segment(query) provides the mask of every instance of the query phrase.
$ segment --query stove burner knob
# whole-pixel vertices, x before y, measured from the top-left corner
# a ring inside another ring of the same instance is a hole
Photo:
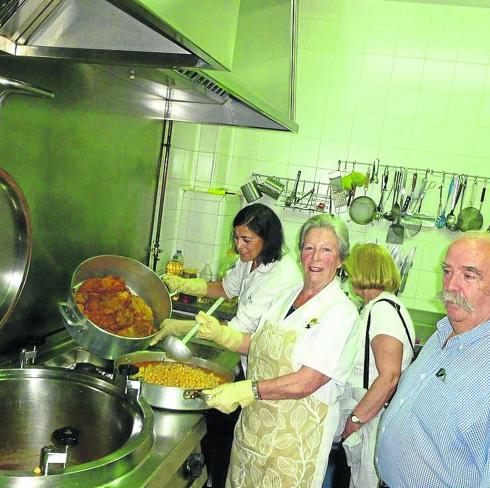
[[[80,433],[78,429],[75,429],[69,426],[68,426],[55,430],[52,435],[53,440],[56,445],[73,446],[78,444],[79,442]]]
[[[187,459],[183,467],[183,473],[186,478],[195,479],[199,478],[202,472],[204,465],[204,455],[201,453],[192,453]]]
[[[132,376],[138,373],[139,369],[138,367],[132,364],[128,363],[129,364],[123,364],[119,366],[119,371],[122,375],[127,377]]]

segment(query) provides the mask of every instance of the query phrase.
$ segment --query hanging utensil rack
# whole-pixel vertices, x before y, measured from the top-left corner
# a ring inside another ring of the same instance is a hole
[[[404,175],[412,175],[419,173],[418,184],[413,180],[414,189],[410,192],[412,203],[406,213],[407,217],[420,219],[423,227],[433,228],[438,215],[432,215],[421,211],[422,204],[427,190],[443,187],[449,183],[451,176],[456,176],[456,172],[443,171],[411,167],[395,164],[385,164],[376,159],[371,162],[364,162],[344,160],[337,160],[337,168],[330,168],[331,174],[346,175],[355,171],[368,175],[368,181],[364,187],[357,187],[357,195],[351,195],[351,197],[359,196],[368,192],[372,193],[371,186],[376,186],[376,192],[380,194],[380,184],[376,185],[376,181],[381,179],[380,175],[390,172],[390,177],[384,198],[385,202],[389,201],[393,186],[393,180],[392,176],[398,170],[403,170]],[[276,205],[285,208],[313,213],[324,212],[339,215],[348,213],[348,205],[343,204],[336,207],[332,200],[331,178],[327,181],[299,179],[296,191],[297,196],[293,202],[286,202],[287,197],[291,194],[296,184],[296,178],[286,178],[273,176],[284,185],[284,190],[276,201]],[[485,187],[489,176],[465,174],[463,176],[469,181],[473,181]],[[253,177],[259,184],[267,179],[271,175],[253,173]],[[380,195],[372,197],[377,199]],[[349,192],[345,191],[347,197]]]
[[[276,206],[295,210],[311,212],[330,212],[330,186],[328,182],[327,183],[316,180],[299,179],[296,190],[296,197],[292,202],[286,201],[293,191],[296,185],[297,178],[288,178],[276,177],[284,186],[283,191],[276,201]],[[267,179],[270,175],[266,175],[253,172],[252,177],[260,184]],[[347,207],[340,207],[337,209],[333,208],[331,212],[340,213],[346,213]]]

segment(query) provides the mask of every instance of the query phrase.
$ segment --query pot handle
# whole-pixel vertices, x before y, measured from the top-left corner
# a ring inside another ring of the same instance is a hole
[[[83,325],[72,320],[73,314],[72,309],[68,303],[64,302],[58,302],[58,309],[60,313],[65,321],[67,325],[77,328],[79,333],[82,333],[86,331],[86,329]]]
[[[200,390],[184,390],[183,394],[183,398],[186,400],[193,400],[199,398],[205,401],[206,402],[210,397],[210,395],[205,394]]]

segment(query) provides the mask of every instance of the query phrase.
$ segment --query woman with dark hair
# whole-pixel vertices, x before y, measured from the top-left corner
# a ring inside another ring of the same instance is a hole
[[[234,245],[239,257],[234,267],[228,271],[222,281],[208,282],[200,278],[187,279],[172,275],[164,275],[163,280],[170,290],[200,297],[216,298],[221,297],[228,299],[238,296],[238,306],[236,314],[227,324],[241,332],[252,332],[256,329],[259,319],[277,295],[302,281],[299,267],[291,257],[284,253],[284,240],[281,222],[275,213],[266,205],[255,203],[241,209],[233,220],[233,237]],[[167,319],[164,323],[164,334],[185,335],[194,325],[195,321]]]
[[[206,282],[199,278],[184,279],[178,276],[164,275],[163,280],[170,290],[201,297],[216,298],[220,297],[229,298],[238,297],[238,305],[236,315],[228,321],[226,329],[248,333],[255,331],[262,315],[266,311],[277,296],[290,290],[301,281],[301,273],[298,265],[289,255],[284,253],[284,237],[281,222],[275,213],[268,207],[259,203],[255,203],[241,209],[233,220],[233,242],[239,258],[234,267],[227,272],[222,281]],[[206,458],[214,459],[208,470],[212,479],[213,487],[219,488],[224,486],[234,429],[239,411],[230,416],[212,410],[207,416],[207,425],[208,433],[203,442],[203,450]],[[162,337],[167,334],[184,335],[195,325],[195,320],[186,320],[166,319],[163,326]],[[242,365],[246,371],[247,359],[243,354]]]
[[[227,272],[222,281],[208,282],[200,278],[186,279],[171,275],[164,275],[163,280],[170,290],[196,296],[214,298],[222,297],[229,298],[238,297],[238,305],[236,315],[228,322],[224,328],[243,333],[251,333],[257,328],[260,318],[278,296],[286,292],[302,281],[300,269],[297,263],[284,252],[284,240],[281,222],[271,208],[259,203],[255,203],[245,207],[238,212],[233,221],[233,236],[234,246],[239,258],[232,269]],[[212,481],[213,487],[219,488],[224,486],[234,428],[239,412],[229,416],[216,411],[210,411],[207,416],[207,426],[208,434],[203,441],[203,450],[206,458],[214,460],[208,468]],[[163,326],[162,335],[185,335],[195,324],[194,320],[165,319]],[[247,363],[246,356],[242,355],[242,365],[245,372]]]

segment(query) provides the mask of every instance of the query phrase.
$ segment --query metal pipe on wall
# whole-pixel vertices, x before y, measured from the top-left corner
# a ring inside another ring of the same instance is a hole
[[[160,148],[159,159],[157,169],[157,180],[159,183],[155,191],[154,206],[152,225],[153,232],[151,238],[149,262],[149,267],[154,271],[156,271],[159,259],[160,249],[160,238],[166,186],[168,173],[173,125],[173,121],[169,120],[163,120],[162,136]]]

